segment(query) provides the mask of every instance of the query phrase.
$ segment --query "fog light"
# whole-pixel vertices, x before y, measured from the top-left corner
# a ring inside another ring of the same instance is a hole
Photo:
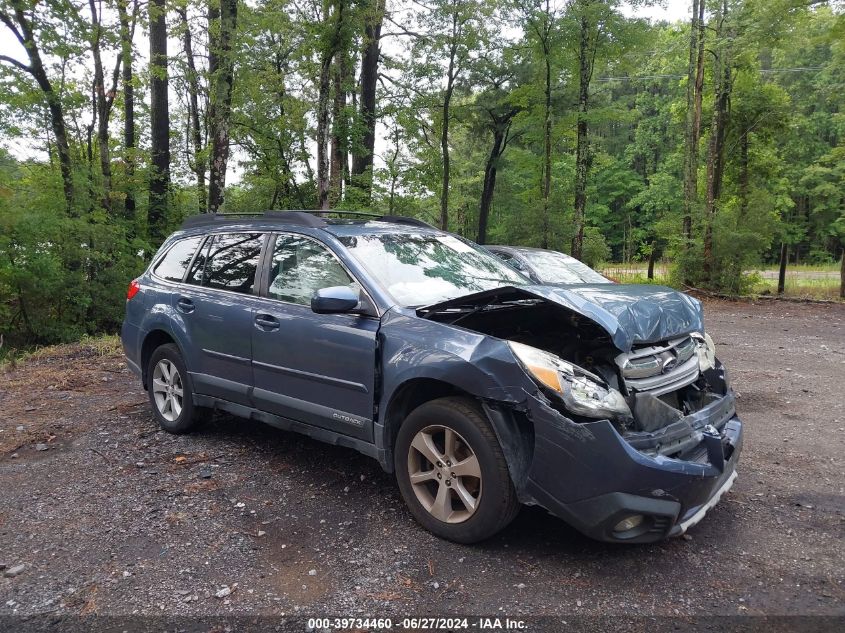
[[[643,523],[644,519],[643,515],[636,514],[638,515],[632,515],[623,519],[616,524],[613,530],[615,532],[625,532],[634,529]]]

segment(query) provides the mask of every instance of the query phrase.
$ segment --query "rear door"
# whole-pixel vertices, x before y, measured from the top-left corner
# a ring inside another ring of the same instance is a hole
[[[376,337],[380,321],[372,308],[371,315],[351,314],[315,314],[310,307],[311,296],[319,289],[347,284],[362,290],[346,268],[326,245],[316,239],[299,234],[283,233],[271,238],[265,258],[267,265],[264,295],[255,314],[252,335],[254,385],[253,397],[256,405],[263,410],[339,433],[372,441],[372,431],[376,354]]]
[[[173,296],[173,307],[182,320],[191,348],[188,364],[195,390],[199,393],[210,395],[241,404],[250,405],[249,391],[252,385],[251,353],[252,349],[251,333],[254,313],[258,303],[256,276],[265,236],[260,232],[242,233],[211,234],[194,259],[185,281]]]

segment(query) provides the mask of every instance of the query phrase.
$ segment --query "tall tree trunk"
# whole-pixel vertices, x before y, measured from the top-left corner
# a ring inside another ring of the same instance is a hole
[[[136,203],[135,198],[134,178],[135,170],[135,144],[134,97],[132,54],[132,42],[138,7],[138,0],[134,0],[131,24],[128,12],[128,0],[118,0],[117,5],[120,27],[121,54],[123,58],[122,77],[122,83],[124,102],[124,157],[126,180],[126,196],[124,206],[124,214],[127,219],[133,220],[135,216]]]
[[[496,187],[496,173],[498,169],[499,158],[502,154],[502,144],[505,139],[505,130],[494,124],[493,133],[493,145],[490,149],[490,153],[487,157],[487,162],[484,166],[484,184],[481,189],[481,203],[478,208],[478,236],[476,240],[479,244],[487,244],[487,222],[490,216],[490,208],[493,202],[493,192]]]
[[[399,176],[399,170],[396,165],[400,155],[400,133],[397,125],[392,132],[393,150],[392,155],[387,164],[390,176],[389,199],[389,214],[393,216],[395,208],[396,189]]]
[[[493,142],[485,167],[483,186],[480,200],[477,243],[486,244],[489,215],[491,209],[497,174],[499,160],[507,145],[507,135],[511,118],[517,113],[513,111],[503,116],[496,116],[491,114],[492,120]]]
[[[325,53],[322,60],[319,82],[316,140],[317,146],[317,208],[321,210],[328,210],[330,205],[329,198],[329,192],[330,188],[327,143],[329,120],[330,81],[331,57]]]
[[[15,19],[0,10],[0,19],[14,34],[19,43],[26,49],[29,65],[25,64],[4,56],[4,61],[11,63],[17,68],[30,74],[35,80],[43,94],[49,111],[51,127],[53,132],[61,170],[66,208],[70,214],[74,214],[73,203],[74,197],[73,172],[62,103],[60,97],[55,91],[46,73],[31,23],[25,12],[31,6],[24,0],[10,0]]]
[[[442,122],[440,140],[442,163],[442,177],[440,199],[440,229],[448,230],[449,211],[448,210],[451,169],[449,146],[449,128],[451,113],[451,100],[453,95],[456,76],[456,61],[458,42],[458,14],[456,8],[452,14],[452,37],[449,52],[449,59],[446,79],[447,83],[443,98],[442,111]]]
[[[572,241],[571,255],[577,259],[582,259],[585,216],[587,179],[591,161],[588,134],[588,125],[586,117],[589,105],[589,89],[593,67],[591,37],[592,23],[588,15],[583,14],[580,19],[579,58],[579,104],[577,126],[576,155],[576,171],[574,213],[574,227],[575,231]],[[586,0],[582,4],[582,9],[586,14],[590,9],[590,2]]]
[[[551,67],[550,54],[547,31],[543,44],[545,68],[544,99],[544,149],[542,191],[542,247],[547,249],[550,245],[550,203],[551,181],[551,146],[552,124],[551,97]]]
[[[234,80],[234,56],[232,50],[237,24],[237,0],[218,0],[212,0],[209,11],[209,50],[210,104],[209,109],[211,150],[209,178],[208,213],[217,213],[222,205],[229,151],[229,132],[231,113],[232,92]]]
[[[101,204],[106,213],[111,214],[111,196],[112,180],[109,141],[109,132],[110,104],[106,96],[105,81],[101,53],[102,26],[97,10],[96,0],[89,0],[89,7],[95,32],[91,44],[91,48],[94,65],[94,92],[97,117],[97,139],[101,171],[103,180]]]
[[[346,107],[346,89],[348,69],[348,63],[346,51],[338,51],[334,61],[333,84],[334,95],[332,111],[332,123],[330,169],[330,187],[329,198],[331,207],[335,207],[343,198],[344,180],[346,168],[348,141],[348,132],[345,113]]]
[[[685,239],[685,246],[689,247],[692,240],[692,221],[697,201],[698,145],[699,141],[703,82],[704,40],[705,27],[703,19],[706,0],[693,0],[689,52],[689,61],[687,77],[687,101],[684,164],[683,234]]]
[[[449,134],[450,108],[453,91],[453,81],[451,73],[454,62],[450,61],[450,72],[447,89],[444,95],[444,99],[442,109],[442,123],[440,139],[440,143],[442,158],[442,178],[440,200],[440,228],[444,230],[448,230],[449,210],[448,212],[449,193],[451,170],[449,146]],[[454,59],[454,55],[451,55],[450,60]]]
[[[170,148],[169,142],[170,126],[168,94],[166,5],[165,0],[151,0],[149,5],[150,71],[151,165],[148,217],[149,234],[155,245],[164,240],[168,200],[169,182]]]
[[[779,263],[779,270],[778,281],[777,294],[782,295],[785,289],[785,283],[788,254],[788,245],[784,240],[781,245]]]
[[[648,262],[647,277],[650,281],[654,279],[654,272],[655,264],[657,256],[658,248],[656,239],[652,239]]]
[[[446,87],[444,92],[442,108],[442,122],[440,138],[440,144],[442,164],[442,179],[440,197],[440,227],[444,230],[448,230],[449,220],[449,195],[451,172],[451,161],[449,147],[449,133],[451,113],[451,102],[459,70],[459,63],[457,58],[459,42],[463,34],[463,24],[460,20],[458,5],[452,5],[450,9],[452,22],[449,43],[449,56],[446,79]]]
[[[203,158],[204,154],[203,150],[205,145],[203,138],[199,107],[199,83],[193,48],[192,35],[187,17],[187,11],[183,8],[177,8],[184,29],[183,38],[183,45],[187,68],[188,105],[193,153],[193,169],[196,181],[197,199],[199,213],[207,212],[206,171],[206,162]]]
[[[748,206],[748,199],[750,183],[749,166],[749,132],[743,129],[740,139],[740,167],[739,184],[740,206],[740,218],[744,219]]]
[[[340,47],[345,16],[346,0],[323,0],[324,20],[328,26],[322,46],[319,78],[316,139],[317,147],[317,210],[328,210],[330,206],[330,190],[329,149],[328,144],[329,134],[330,105],[332,70],[333,61]]]
[[[845,298],[845,240],[840,240],[841,245],[843,248],[843,250],[840,268],[840,292],[839,294],[840,298]]]
[[[385,0],[371,0],[369,8],[372,12],[367,15],[365,23],[364,44],[361,64],[360,119],[363,129],[361,145],[355,148],[352,163],[352,184],[359,188],[365,195],[367,200],[371,199],[372,187],[372,172],[375,143],[375,131],[377,119],[376,108],[376,93],[380,52],[380,42],[381,30],[386,7]]]
[[[713,224],[717,211],[718,201],[721,191],[724,163],[724,144],[728,119],[728,109],[731,90],[731,74],[729,54],[730,44],[725,41],[725,21],[727,17],[727,0],[723,0],[721,13],[718,17],[717,39],[721,42],[718,51],[718,61],[716,71],[716,87],[713,114],[708,151],[706,208],[703,265],[704,276],[711,284],[714,270],[713,239]]]
[[[296,196],[300,208],[304,209],[306,206],[305,198],[301,189],[297,183],[291,167],[291,163],[288,157],[288,152],[282,137],[277,135],[275,139],[284,179],[284,191],[287,195],[292,189]],[[277,103],[279,110],[279,119],[283,121],[286,116],[285,102],[286,96],[284,80],[285,76],[285,59],[278,51],[274,60],[274,68],[278,81],[279,89],[277,95]]]

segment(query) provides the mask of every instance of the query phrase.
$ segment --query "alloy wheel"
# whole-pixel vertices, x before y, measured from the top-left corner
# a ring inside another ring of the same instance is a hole
[[[181,377],[174,363],[165,357],[156,364],[153,374],[152,387],[156,405],[161,416],[169,422],[173,422],[180,416],[183,406],[183,385]]]
[[[469,519],[479,506],[482,490],[482,478],[479,460],[468,442],[452,428],[440,425],[431,425],[419,431],[411,443],[408,455],[408,472],[412,488],[418,501],[434,518],[447,523],[461,523]]]

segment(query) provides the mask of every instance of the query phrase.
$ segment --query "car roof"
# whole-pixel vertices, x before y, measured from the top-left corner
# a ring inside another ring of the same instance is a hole
[[[535,247],[501,245],[489,245],[485,247],[494,251],[496,250],[500,250],[504,252],[521,253],[528,253],[535,252],[542,253],[547,252],[557,254],[571,260],[580,261],[570,255],[551,249],[546,249]]]
[[[329,223],[323,230],[337,237],[380,234],[391,234],[400,233],[404,234],[435,233],[443,233],[440,229],[424,224],[414,224],[391,221],[374,220],[360,221],[341,220]]]
[[[202,229],[235,228],[239,230],[270,230],[284,228],[299,228],[322,229],[337,236],[344,235],[355,235],[382,232],[387,233],[408,232],[410,228],[416,231],[438,231],[435,227],[415,218],[403,216],[383,215],[373,213],[350,211],[315,211],[299,210],[297,211],[269,211],[258,214],[220,213],[191,216],[185,219],[181,228],[185,231],[198,232]],[[338,215],[342,217],[323,217],[319,213]]]

